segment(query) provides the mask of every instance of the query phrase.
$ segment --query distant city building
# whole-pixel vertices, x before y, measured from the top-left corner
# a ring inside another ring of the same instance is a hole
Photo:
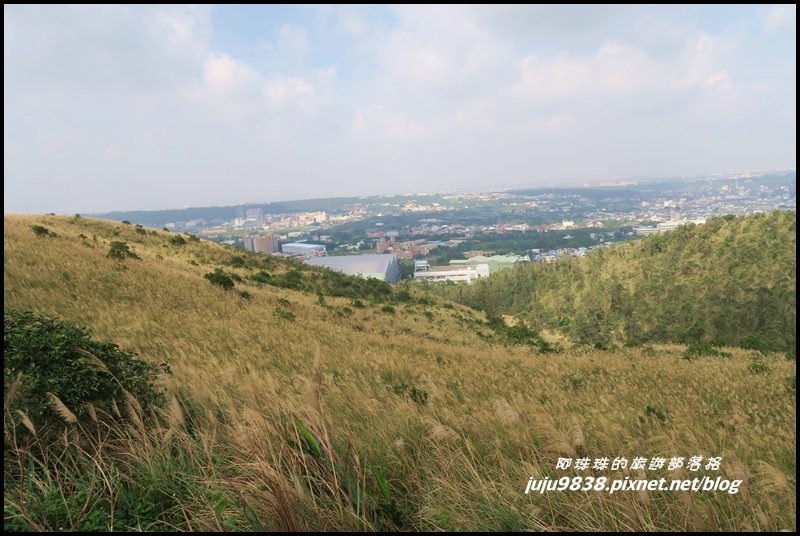
[[[483,264],[489,265],[490,273],[494,273],[509,268],[513,267],[516,263],[520,262],[520,256],[516,255],[494,255],[489,257],[481,255],[477,255],[465,260],[451,260],[449,264],[452,266],[478,265]]]
[[[261,235],[255,236],[249,235],[245,237],[245,248],[251,251],[266,253],[276,253],[280,251],[279,244],[279,239],[278,235],[272,234],[265,235]]]
[[[255,237],[251,235],[246,235],[243,240],[244,242],[244,246],[245,250],[250,251],[255,251],[254,240]]]
[[[248,209],[246,212],[246,218],[249,219],[261,220],[263,217],[263,210],[260,208],[256,208],[254,209]]]
[[[488,277],[490,273],[490,268],[488,264],[466,264],[451,266],[432,266],[425,260],[415,261],[415,270],[414,277],[416,281],[439,282],[444,281],[465,282],[469,284],[482,277]]]
[[[491,256],[495,254],[495,251],[482,251],[478,250],[476,251],[470,251],[464,252],[464,254],[465,258],[469,259],[478,256]]]
[[[320,245],[300,243],[286,243],[281,246],[281,249],[284,254],[301,256],[306,257],[327,257],[327,252],[325,245]]]
[[[668,221],[659,223],[654,227],[638,227],[633,229],[637,235],[643,236],[655,234],[659,234],[676,229],[680,226],[690,223],[698,224],[703,224],[707,221],[704,219],[699,219],[695,220],[688,220]]]
[[[397,282],[400,277],[400,269],[398,256],[393,254],[366,254],[362,255],[356,255],[325,257],[310,258],[305,261],[307,264],[325,267],[351,275],[367,278],[373,278],[391,283]]]

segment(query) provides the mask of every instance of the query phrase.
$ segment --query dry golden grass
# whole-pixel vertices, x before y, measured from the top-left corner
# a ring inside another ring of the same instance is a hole
[[[142,359],[169,363],[174,375],[162,378],[171,400],[158,418],[147,419],[129,400],[135,420],[125,433],[129,464],[149,467],[155,480],[161,473],[219,493],[181,501],[178,530],[259,530],[374,530],[400,527],[370,516],[367,507],[351,500],[346,490],[368,489],[376,502],[381,493],[371,468],[382,465],[393,496],[405,516],[404,530],[793,530],[796,525],[796,396],[784,384],[796,365],[777,355],[766,356],[769,374],[751,374],[749,352],[730,348],[731,357],[682,360],[683,346],[663,345],[606,352],[575,347],[558,354],[538,354],[529,348],[488,342],[476,332],[491,333],[487,328],[462,320],[472,313],[465,308],[398,304],[394,315],[371,305],[343,317],[334,313],[350,301],[327,296],[325,307],[314,296],[274,287],[237,283],[253,295],[249,301],[212,285],[202,277],[232,254],[217,244],[191,242],[182,248],[167,244],[167,232],[137,234],[131,226],[82,218],[6,216],[4,230],[4,307],[55,315],[91,328],[95,339],[109,340],[138,353]],[[529,478],[588,476],[618,478],[641,476],[631,470],[555,470],[558,457],[695,457],[722,456],[720,471],[645,471],[646,478],[691,478],[704,474],[744,480],[740,493],[708,492],[572,492],[524,493]],[[111,240],[126,241],[142,260],[117,261],[106,257]],[[306,440],[294,417],[315,437],[320,449],[315,456],[300,448]],[[273,314],[281,299],[289,301],[294,321]],[[58,237],[35,236],[30,225],[44,225]],[[168,467],[190,468],[192,474],[166,474]],[[247,270],[226,268],[245,277]]]

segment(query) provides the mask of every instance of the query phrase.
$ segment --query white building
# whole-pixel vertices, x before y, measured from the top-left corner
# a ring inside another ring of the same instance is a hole
[[[284,254],[301,256],[306,257],[323,257],[327,256],[327,251],[325,246],[321,245],[301,243],[286,243],[281,246],[281,249]]]
[[[310,258],[305,261],[307,264],[325,267],[351,275],[359,276],[365,278],[373,278],[395,284],[400,278],[400,268],[398,254],[364,254],[362,255],[354,255]]]
[[[469,284],[482,277],[488,277],[490,272],[489,264],[477,264],[449,266],[430,266],[429,261],[416,261],[414,277],[416,281],[422,281],[435,282],[444,281],[465,282]]]

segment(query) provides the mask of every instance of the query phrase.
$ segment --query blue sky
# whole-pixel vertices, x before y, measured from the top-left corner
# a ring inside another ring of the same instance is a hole
[[[4,209],[6,213],[80,213],[218,205],[338,196],[459,191],[517,186],[581,184],[612,180],[789,168],[796,167],[796,5],[651,6],[119,6],[60,6],[4,5]]]

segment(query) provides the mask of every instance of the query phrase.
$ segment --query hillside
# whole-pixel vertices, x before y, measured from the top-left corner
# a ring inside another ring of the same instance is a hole
[[[121,396],[104,412],[94,403],[65,408],[58,404],[39,421],[19,402],[38,371],[4,368],[5,530],[426,530],[793,530],[796,526],[796,449],[795,364],[781,354],[726,347],[716,354],[686,359],[686,346],[654,343],[607,352],[554,337],[544,339],[520,324],[514,327],[412,287],[391,287],[158,230],[80,217],[4,216],[4,308],[8,311],[29,311],[88,328],[94,340],[111,341],[149,363],[167,365],[156,384],[164,396],[159,408]],[[595,483],[643,479],[693,479],[705,476],[736,482],[736,491],[600,491]],[[721,457],[720,467],[602,467],[557,469],[558,459],[666,458]],[[557,490],[525,493],[531,478],[560,482]],[[105,378],[104,365],[91,360],[80,381]],[[570,491],[578,476],[589,491]],[[630,275],[621,264],[615,275],[621,282]],[[5,354],[12,350],[6,316]],[[52,392],[62,402],[75,393]]]
[[[463,289],[440,288],[447,296],[488,312],[517,316],[540,328],[557,329],[577,340],[604,345],[614,342],[665,342],[732,345],[767,351],[792,351],[796,345],[796,212],[776,212],[745,217],[728,216],[711,219],[703,225],[689,224],[667,233],[593,252],[583,258],[569,259],[563,262],[519,266]]]

